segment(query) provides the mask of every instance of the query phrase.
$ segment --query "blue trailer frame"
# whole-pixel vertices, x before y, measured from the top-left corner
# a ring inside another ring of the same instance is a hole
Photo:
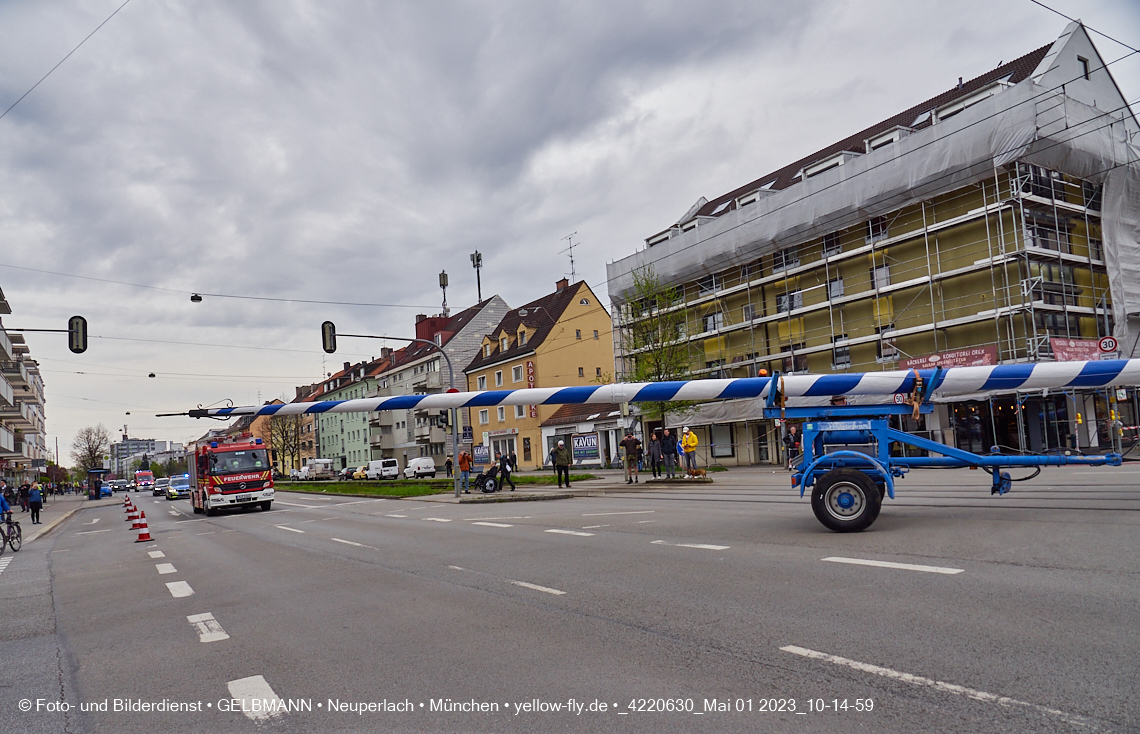
[[[1121,466],[1122,455],[1114,453],[1096,456],[1072,455],[1003,455],[997,452],[986,455],[972,453],[891,428],[889,418],[896,415],[917,416],[932,413],[931,392],[940,382],[942,369],[938,367],[928,381],[916,374],[913,391],[901,403],[852,406],[785,407],[780,373],[771,375],[764,416],[771,419],[803,418],[801,457],[792,474],[792,487],[800,487],[800,497],[811,488],[813,511],[822,524],[837,532],[858,532],[873,524],[885,497],[895,499],[895,481],[915,467],[982,468],[992,476],[991,494],[1003,495],[1010,490],[1013,478],[1001,468],[1073,465],[1100,466]],[[901,457],[890,455],[893,442],[936,453],[941,456]],[[845,449],[828,450],[827,446],[872,445],[875,453]]]

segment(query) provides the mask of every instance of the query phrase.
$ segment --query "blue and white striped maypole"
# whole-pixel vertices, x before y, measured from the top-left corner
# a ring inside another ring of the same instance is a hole
[[[278,416],[317,413],[370,412],[388,410],[473,408],[507,405],[539,405],[684,401],[704,401],[767,397],[773,382],[771,377],[635,383],[417,395],[190,410],[190,417]],[[933,395],[940,398],[997,391],[1082,389],[1140,385],[1140,359],[1030,363],[989,366],[822,375],[780,375],[780,390],[785,397],[882,396],[913,392],[916,375],[932,383]]]

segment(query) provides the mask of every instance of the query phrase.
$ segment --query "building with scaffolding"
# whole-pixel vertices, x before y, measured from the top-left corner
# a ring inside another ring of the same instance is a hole
[[[964,364],[996,364],[1089,358],[1103,336],[1115,335],[1122,356],[1132,356],[1140,322],[1140,127],[1082,24],[1073,22],[1056,41],[710,201],[702,198],[674,225],[646,239],[644,249],[608,266],[618,373],[628,372],[645,347],[628,339],[637,321],[656,317],[635,285],[636,274],[648,272],[677,295],[669,309],[685,315],[676,337],[688,346],[690,376],[739,377],[768,372],[856,372]],[[940,406],[934,414],[902,427],[977,452],[993,445],[1036,451],[1062,447],[1098,448],[1119,439],[1121,423],[1136,426],[1136,397],[1132,390],[1054,394],[981,394]],[[677,419],[700,428],[710,459],[726,463],[778,462],[779,428],[761,419],[756,400],[699,406]]]

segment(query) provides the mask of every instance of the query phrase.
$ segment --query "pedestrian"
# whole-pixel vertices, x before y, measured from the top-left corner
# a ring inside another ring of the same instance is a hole
[[[788,462],[788,467],[789,471],[793,469],[795,458],[798,456],[800,447],[800,439],[796,425],[789,425],[783,440],[786,449]]]
[[[512,449],[509,454],[509,459],[512,473],[518,470],[517,457],[515,451]]]
[[[698,439],[695,433],[686,426],[683,429],[682,446],[684,455],[685,470],[694,476],[697,469],[696,455],[696,451],[698,444]]]
[[[639,482],[638,475],[638,456],[641,445],[640,440],[635,437],[631,431],[627,431],[625,438],[618,444],[625,450],[625,476],[628,484]]]
[[[14,499],[14,496],[11,489],[7,483],[6,480],[0,479],[0,494],[6,501],[10,501]]]
[[[566,488],[570,488],[570,482],[569,469],[572,459],[570,450],[565,445],[564,440],[559,440],[556,447],[552,450],[550,455],[555,468],[558,481],[558,487],[562,487],[563,476],[565,479]]]
[[[458,455],[458,466],[460,471],[461,485],[464,493],[469,493],[469,487],[472,464],[471,456],[464,450]]]
[[[660,477],[664,457],[660,438],[657,432],[653,430],[649,446],[649,457],[652,474],[655,479]]]
[[[40,521],[40,512],[42,508],[42,496],[40,487],[37,483],[32,485],[29,491],[29,497],[28,502],[30,510],[32,524],[42,524]]]
[[[677,443],[670,432],[670,429],[665,428],[660,442],[663,459],[665,475],[667,479],[673,479],[675,476],[675,469],[678,457],[677,450]]]
[[[30,489],[29,485],[25,483],[19,487],[19,499],[22,512],[28,512],[28,505]]]
[[[500,489],[505,482],[511,485],[511,491],[515,491],[515,486],[511,477],[511,466],[509,456],[505,455],[500,452],[496,452],[496,456],[499,466],[501,479],[500,482]]]
[[[452,478],[453,474],[453,465],[452,456],[448,455],[445,462],[445,467],[446,477]]]

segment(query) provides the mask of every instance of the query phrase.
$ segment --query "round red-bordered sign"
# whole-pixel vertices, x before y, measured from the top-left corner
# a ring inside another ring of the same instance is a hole
[[[1104,353],[1113,352],[1117,350],[1118,346],[1117,340],[1111,336],[1106,336],[1099,339],[1098,346],[1100,351]]]

